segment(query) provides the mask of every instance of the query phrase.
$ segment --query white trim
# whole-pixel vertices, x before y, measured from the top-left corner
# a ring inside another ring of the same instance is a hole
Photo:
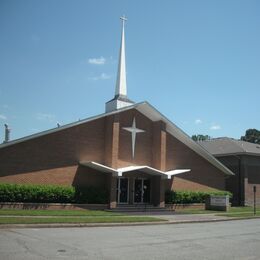
[[[89,167],[93,169],[102,171],[103,172],[112,173],[116,174],[117,177],[118,175],[116,170],[112,168],[96,162],[90,161],[88,162],[80,162],[81,165]]]
[[[175,169],[177,170],[172,170],[167,172],[168,178],[169,180],[172,176],[187,172],[188,172],[192,171],[189,169]]]

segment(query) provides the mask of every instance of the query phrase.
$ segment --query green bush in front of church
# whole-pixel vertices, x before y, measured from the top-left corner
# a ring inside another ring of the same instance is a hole
[[[227,191],[182,191],[173,191],[169,190],[165,192],[165,203],[174,204],[182,204],[201,203],[205,203],[206,198],[210,196],[211,195],[215,195],[213,196],[219,195],[217,196],[229,195],[230,198],[232,198],[232,193],[231,193]]]
[[[68,187],[64,186],[48,185],[42,185],[20,184],[0,184],[0,202],[20,202],[43,203],[87,203],[91,204],[96,203],[107,203],[108,199],[108,192],[100,188],[88,187],[74,187],[70,186]]]

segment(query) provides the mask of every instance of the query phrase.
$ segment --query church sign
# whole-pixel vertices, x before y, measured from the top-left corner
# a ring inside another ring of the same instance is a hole
[[[229,207],[229,196],[227,195],[223,195],[225,196],[210,196],[210,197],[206,199],[206,204],[205,206],[207,210],[214,210],[227,211]]]

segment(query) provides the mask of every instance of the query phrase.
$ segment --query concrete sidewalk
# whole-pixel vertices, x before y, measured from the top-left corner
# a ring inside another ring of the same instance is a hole
[[[167,221],[171,223],[175,223],[182,222],[182,223],[187,222],[198,222],[207,221],[205,222],[212,221],[218,221],[222,220],[222,221],[231,219],[231,217],[223,216],[218,216],[214,214],[216,213],[204,214],[183,214],[164,212],[166,213],[158,212],[159,213],[153,212],[155,213],[147,212],[140,212],[138,213],[129,214],[127,215],[136,216],[141,216],[156,217],[167,220]]]
[[[137,212],[128,214],[128,215],[135,216],[141,216],[158,217],[158,219],[163,219],[167,221],[149,222],[142,222],[120,223],[59,223],[37,224],[1,224],[0,229],[21,228],[57,228],[62,227],[60,228],[69,227],[111,227],[134,226],[157,225],[182,224],[195,223],[202,223],[228,221],[238,220],[249,219],[248,217],[239,217],[239,218],[223,216],[216,216],[214,213],[210,214],[180,214],[165,212],[140,212],[136,213]],[[250,219],[258,218],[260,217],[250,217]]]

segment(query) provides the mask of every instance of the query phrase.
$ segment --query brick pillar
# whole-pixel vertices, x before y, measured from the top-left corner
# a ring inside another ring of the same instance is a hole
[[[113,168],[117,168],[117,164],[119,147],[119,138],[120,128],[119,119],[119,115],[117,114],[118,115],[113,115],[106,118],[106,122],[105,141],[105,158],[104,160],[106,165]]]
[[[158,121],[153,123],[153,140],[152,157],[152,161],[153,167],[159,170],[164,171],[166,170],[166,135],[167,137],[166,131],[166,127],[165,123],[161,121]],[[151,187],[157,190],[154,194],[157,198],[154,199],[159,203],[156,203],[158,206],[163,207],[165,206],[165,180],[160,177],[161,178],[156,178],[159,183],[156,184],[157,188],[155,187]]]
[[[109,207],[110,209],[115,208],[116,208],[117,202],[117,196],[116,198],[117,192],[116,193],[117,189],[117,177],[115,177],[111,174],[110,180],[109,183],[109,188],[108,186],[109,192]]]
[[[165,182],[166,180],[161,178],[161,176],[154,176],[151,183],[152,185],[152,199],[151,201],[154,206],[164,207],[165,205]]]
[[[152,157],[153,167],[160,170],[165,171],[166,169],[166,127],[165,123],[161,121],[158,121],[153,123],[153,140]]]
[[[117,168],[118,155],[119,147],[119,138],[120,128],[119,119],[119,115],[117,114],[118,115],[113,115],[106,118],[106,122],[105,141],[105,157],[104,159],[105,165],[115,169]],[[110,195],[110,199],[109,204],[110,208],[115,208],[117,203],[116,193],[117,187],[117,177],[115,177],[111,174],[109,183],[108,188]]]
[[[160,178],[160,201],[159,206],[161,207],[165,207],[165,181],[167,180]]]
[[[248,186],[248,175],[246,162],[242,159],[242,163],[241,161],[242,167],[241,165],[242,170],[242,174],[243,178],[241,184],[241,204],[244,206],[246,206],[248,202],[248,191],[249,193]]]

